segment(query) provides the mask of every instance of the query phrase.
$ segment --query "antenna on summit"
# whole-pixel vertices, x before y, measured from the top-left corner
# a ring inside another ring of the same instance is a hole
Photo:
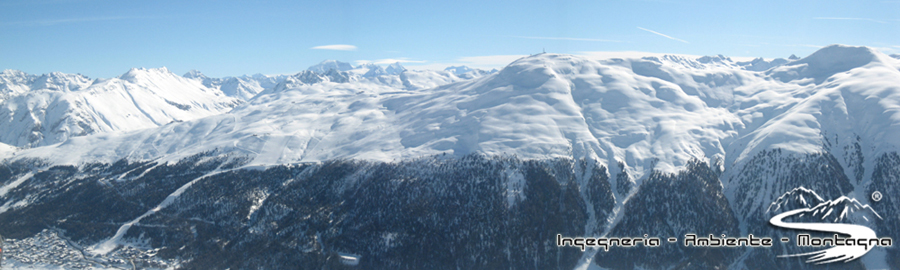
[[[545,48],[542,48],[542,53],[545,54],[546,52]]]

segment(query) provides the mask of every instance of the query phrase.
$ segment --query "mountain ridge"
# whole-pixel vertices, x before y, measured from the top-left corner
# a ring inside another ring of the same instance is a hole
[[[29,88],[33,88],[8,97],[0,102],[0,119],[7,119],[0,123],[3,131],[0,135],[0,142],[26,148],[63,142],[73,136],[80,136],[103,132],[129,131],[158,126],[169,122],[189,120],[221,113],[236,105],[239,101],[226,97],[220,92],[192,82],[170,72],[166,68],[152,69],[135,68],[115,78],[89,80],[81,75],[67,75],[59,73],[37,76]]]
[[[785,83],[776,76],[760,78],[760,74],[781,74],[772,70],[759,73],[733,65],[701,71],[680,66],[668,66],[667,62],[708,65],[730,60],[724,57],[711,57],[704,62],[678,58],[655,58],[597,61],[570,55],[542,54],[519,59],[495,74],[441,86],[422,92],[394,93],[399,81],[387,84],[368,80],[354,79],[335,70],[327,74],[299,73],[275,88],[301,93],[293,98],[293,103],[319,95],[327,99],[338,98],[338,103],[328,102],[350,113],[361,104],[369,104],[378,115],[401,118],[382,123],[384,118],[363,118],[353,121],[373,121],[374,126],[399,127],[383,140],[394,143],[386,149],[396,149],[407,154],[374,155],[383,158],[440,154],[449,151],[461,156],[478,150],[487,154],[515,154],[521,156],[592,156],[597,160],[624,161],[637,177],[651,168],[673,171],[693,157],[708,160],[723,159],[726,167],[769,146],[785,147],[783,140],[792,138],[771,135],[786,130],[781,123],[797,114],[797,110],[771,109],[770,104],[782,106],[805,106],[829,96],[816,89],[836,89],[830,84],[809,85],[807,79],[799,77]],[[789,145],[788,150],[804,153],[819,151],[824,143],[820,136],[803,136]],[[543,111],[544,121],[520,126],[518,130],[497,129],[501,122],[510,123],[526,119],[500,120],[513,115],[527,115]],[[462,130],[477,127],[496,139],[469,141]],[[875,54],[872,50],[836,45],[822,50],[833,53],[866,51]],[[792,99],[771,100],[770,94],[801,89]],[[235,111],[249,110],[247,106],[266,106],[260,100],[279,102],[282,98],[259,98]],[[645,127],[643,131],[622,134],[622,121],[632,121],[632,127]],[[691,145],[667,149],[660,148],[661,144],[674,145],[673,138],[685,142],[696,141]],[[719,130],[712,133],[691,133],[673,126],[696,125],[692,130]],[[408,108],[436,112],[439,119],[413,112],[407,116]],[[794,67],[804,66],[818,57],[814,54],[792,63]],[[315,137],[288,135],[301,130],[281,130],[289,137],[305,142]],[[331,94],[342,92],[369,93],[367,98]],[[897,89],[871,86],[868,91],[891,92]],[[435,101],[444,99],[455,107],[442,108]],[[470,122],[468,114],[483,111],[476,122]],[[833,77],[855,85],[862,82],[841,76]],[[529,110],[543,108],[530,113],[507,105],[516,104]],[[529,129],[539,137],[515,135]],[[334,118],[331,130],[348,119]],[[650,158],[634,158],[639,157],[666,156],[651,165]],[[875,67],[887,64],[881,57],[873,60]],[[448,112],[454,120],[440,124]],[[619,124],[609,122],[612,115],[617,115]],[[342,157],[362,157],[350,151]],[[218,118],[244,118],[226,114]],[[734,97],[723,95],[723,91],[734,92]],[[649,139],[650,145],[634,144]],[[763,143],[777,136],[778,142]],[[425,144],[413,138],[428,138]],[[717,76],[731,81],[716,82]],[[722,129],[706,127],[708,125],[726,127]],[[341,145],[331,145],[332,149],[341,149]],[[894,76],[894,71],[879,76]],[[798,122],[787,121],[788,127]],[[275,92],[261,93],[282,95]],[[864,107],[853,107],[865,111]]]
[[[553,236],[678,236],[688,233],[736,236],[789,237],[795,232],[773,228],[767,221],[776,212],[799,207],[817,210],[801,218],[843,218],[857,224],[866,207],[857,207],[874,191],[897,194],[896,180],[900,175],[899,135],[900,109],[900,62],[866,48],[835,45],[800,60],[742,63],[725,56],[698,57],[669,56],[598,60],[564,54],[539,54],[517,59],[499,71],[467,80],[448,71],[404,71],[397,75],[362,76],[376,68],[299,72],[223,113],[144,129],[71,137],[58,144],[27,149],[0,148],[1,220],[11,225],[0,230],[28,242],[50,235],[40,230],[61,230],[82,247],[106,247],[105,261],[117,260],[117,252],[141,249],[191,267],[238,268],[265,265],[268,269],[308,264],[342,268],[340,257],[351,253],[360,267],[381,269],[480,268],[665,268],[804,269],[817,267],[798,260],[775,259],[782,254],[809,252],[781,242],[767,249],[705,249],[666,244],[659,248],[611,248],[609,252],[555,246]],[[884,217],[865,224],[883,236],[898,237],[899,209],[890,195],[869,207]],[[871,268],[897,264],[897,249],[885,249],[840,267]],[[198,78],[183,78],[183,82],[217,93]],[[440,239],[438,247],[420,239]],[[125,82],[114,77],[99,83]],[[153,262],[136,260],[138,267]]]

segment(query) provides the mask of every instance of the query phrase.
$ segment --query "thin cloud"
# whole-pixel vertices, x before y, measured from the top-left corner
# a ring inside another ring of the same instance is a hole
[[[881,23],[883,24],[888,22],[868,18],[864,18],[844,17],[815,17],[812,19],[821,20],[841,20],[862,21],[867,21],[872,22]]]
[[[325,45],[312,47],[311,49],[326,50],[330,50],[349,51],[353,51],[357,50],[357,47],[353,45],[339,44],[335,44],[331,45]]]
[[[13,22],[7,22],[2,25],[29,25],[50,26],[62,24],[80,23],[87,22],[110,21],[118,20],[137,19],[142,19],[150,17],[138,16],[113,16],[109,17],[95,17],[73,18],[66,19],[46,20],[21,21]]]
[[[900,46],[892,45],[894,46],[875,47],[875,49],[881,51],[882,53],[889,54],[893,54],[899,52],[900,52]]]
[[[509,36],[513,38],[530,39],[553,40],[559,40],[578,41],[582,41],[603,42],[621,42],[623,41],[615,40],[601,39],[583,38],[561,37],[545,37],[525,36]]]
[[[679,41],[684,43],[689,44],[689,42],[684,40],[680,39],[664,34],[648,29],[640,27],[637,27],[638,29],[652,33],[669,39]]]

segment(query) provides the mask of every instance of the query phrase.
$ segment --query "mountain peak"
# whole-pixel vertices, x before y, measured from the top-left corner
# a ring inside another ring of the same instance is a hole
[[[844,72],[873,63],[882,62],[879,58],[879,53],[870,48],[861,46],[836,45],[838,44],[824,47],[804,58],[794,61],[783,66],[769,71],[770,75],[785,82],[792,80],[804,78],[811,78],[818,84],[835,74]]]
[[[136,80],[140,78],[145,78],[149,76],[156,76],[165,75],[178,76],[171,73],[166,67],[154,68],[145,68],[132,68],[127,72],[123,74],[117,78],[128,81],[132,81]]]
[[[706,64],[716,63],[720,63],[733,62],[730,58],[720,54],[713,56],[704,56],[697,59],[698,62]]]
[[[206,78],[208,77],[198,70],[194,69],[191,70],[183,75],[183,77],[192,79],[201,78]]]
[[[374,68],[379,67],[379,66],[373,63],[363,63],[359,65],[358,64],[357,68],[368,68],[370,69]]]
[[[51,73],[40,75],[42,76],[36,78],[32,86],[33,89],[43,89],[63,91],[76,91],[85,88],[91,84],[91,80],[83,75],[77,74],[67,74],[59,72],[51,72]]]
[[[392,75],[396,75],[401,73],[407,69],[401,65],[399,61],[394,63],[389,65],[385,70],[385,72]]]
[[[806,63],[819,69],[839,70],[840,69],[847,70],[864,65],[877,60],[877,52],[870,48],[863,46],[852,46],[836,44],[823,47],[812,54],[796,62]]]
[[[788,63],[789,61],[785,59],[781,58],[777,58],[770,61],[765,60],[761,56],[750,61],[744,62],[737,62],[737,64],[747,70],[756,71],[765,71],[774,67],[781,66]]]
[[[692,69],[704,69],[722,67],[733,67],[735,64],[731,58],[721,55],[711,56],[694,57],[682,55],[675,55],[668,54],[660,56],[646,56],[639,59],[646,63],[640,65],[661,66],[667,66],[680,67]]]
[[[0,93],[8,91],[18,92],[19,91],[14,91],[9,87],[13,87],[16,85],[23,85],[29,83],[36,77],[20,70],[7,69],[0,72]],[[20,87],[16,87],[19,89],[24,89]]]
[[[348,63],[335,60],[325,60],[320,63],[309,67],[310,68],[306,69],[317,73],[322,74],[330,70],[343,71],[347,71],[353,69],[352,65]]]
[[[19,70],[11,69],[4,69],[0,74],[5,75],[26,75],[28,74],[24,72]]]
[[[364,63],[357,67],[361,69],[368,70],[361,76],[366,77],[374,77],[386,74],[385,70],[380,66],[376,64],[372,63]]]

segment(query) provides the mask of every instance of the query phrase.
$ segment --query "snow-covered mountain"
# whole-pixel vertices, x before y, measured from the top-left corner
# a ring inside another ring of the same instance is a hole
[[[489,71],[480,69],[473,69],[466,66],[451,66],[444,69],[444,71],[450,72],[459,77],[468,79],[480,77],[486,75],[499,71],[495,69]]]
[[[755,71],[763,71],[779,66],[783,65],[789,62],[788,60],[781,58],[770,60],[766,60],[762,58],[756,58],[751,61],[743,62],[738,62],[737,64],[744,67],[745,69]]]
[[[326,81],[328,82],[347,83],[362,85],[377,85],[404,90],[417,90],[431,88],[456,82],[478,78],[489,74],[489,72],[478,70],[458,76],[450,72],[444,71],[422,70],[408,70],[399,63],[394,63],[385,68],[377,64],[365,63],[355,67],[345,68],[341,70],[332,68],[322,72],[321,65],[331,65],[335,63],[344,63],[334,60],[327,60],[318,65],[314,66],[307,70],[291,76],[285,80],[283,85],[275,86],[279,89],[294,88],[304,84],[313,84]],[[368,86],[360,86],[365,88]]]
[[[395,63],[388,65],[388,67],[384,69],[386,73],[392,75],[398,75],[403,72],[407,70],[406,68],[402,66],[399,62],[395,62]]]
[[[34,90],[44,89],[63,92],[76,91],[84,88],[91,84],[92,80],[81,75],[55,72],[38,76],[29,74],[16,70],[4,70],[0,75],[0,101]]]
[[[62,144],[13,151],[2,156],[10,173],[0,174],[0,184],[13,185],[1,199],[0,222],[15,215],[37,215],[54,200],[71,200],[89,193],[104,200],[76,202],[128,208],[106,217],[115,223],[82,230],[74,226],[92,221],[75,210],[54,212],[50,223],[16,227],[24,238],[36,234],[31,227],[65,229],[97,255],[145,240],[154,248],[182,248],[195,259],[191,263],[208,262],[222,268],[255,265],[247,258],[214,262],[210,254],[244,254],[257,248],[280,257],[282,245],[293,252],[283,260],[258,258],[261,265],[277,268],[287,261],[315,265],[339,263],[335,254],[356,254],[359,265],[374,268],[567,268],[597,266],[608,268],[670,268],[687,265],[703,268],[807,268],[802,261],[774,259],[782,249],[713,251],[673,246],[583,252],[553,246],[554,235],[677,236],[687,233],[777,235],[766,219],[786,208],[856,209],[872,191],[900,192],[893,182],[900,174],[900,61],[870,48],[832,45],[801,59],[738,62],[721,55],[696,58],[670,55],[639,58],[595,60],[573,55],[541,54],[520,58],[496,73],[480,73],[469,79],[451,71],[403,71],[396,75],[377,65],[352,66],[332,60],[287,77],[227,112],[140,130],[66,138]],[[872,223],[880,235],[900,237],[900,207],[888,198],[871,207],[885,218]],[[900,251],[889,250],[873,261],[900,264]],[[414,241],[430,237],[446,240],[439,251]],[[185,82],[207,90],[199,73],[188,73]],[[54,191],[19,188],[27,181]],[[271,234],[293,239],[272,245]],[[851,266],[869,267],[873,260],[862,260]],[[167,229],[139,224],[172,224]]]
[[[353,69],[353,66],[348,63],[335,60],[326,60],[320,63],[309,67],[307,70],[315,72],[321,74],[328,72],[330,70],[343,71],[347,71]]]
[[[4,156],[9,153],[16,152],[14,151],[19,150],[15,147],[7,144],[1,143],[0,144],[0,153],[3,153]]]
[[[356,73],[363,77],[375,77],[379,76],[388,75],[385,69],[380,66],[375,64],[367,63],[368,64],[363,64],[352,70],[359,71]]]
[[[899,81],[897,61],[865,47],[831,46],[801,60],[760,73],[715,61],[700,61],[675,57],[614,60],[599,62],[568,55],[542,54],[524,58],[514,62],[499,72],[479,79],[450,83],[432,79],[426,81],[441,86],[426,91],[397,92],[396,85],[373,83],[348,72],[304,72],[288,77],[281,85],[226,114],[195,121],[177,123],[152,131],[141,131],[123,137],[140,137],[156,133],[159,140],[155,145],[170,145],[173,137],[189,137],[203,144],[185,145],[176,148],[197,147],[196,153],[234,144],[250,134],[265,133],[273,139],[308,143],[288,144],[277,160],[317,161],[335,158],[355,158],[381,160],[447,153],[463,156],[471,153],[510,154],[531,158],[554,157],[591,157],[608,162],[624,162],[638,177],[652,168],[675,172],[694,157],[709,161],[724,160],[728,166],[751,157],[760,151],[777,148],[802,154],[822,151],[827,139],[823,134],[881,142],[882,147],[863,156],[876,155],[896,148],[900,140],[886,134],[898,134],[891,108],[900,101],[896,86]],[[145,149],[148,141],[123,139],[121,147]],[[217,133],[189,132],[211,124],[220,128]],[[103,151],[92,149],[74,149],[79,143],[74,142],[61,147],[72,147],[72,153]],[[407,71],[400,75],[401,81],[414,81],[414,73]],[[268,121],[279,123],[255,130],[247,128]],[[315,146],[328,150],[319,155],[310,155]],[[338,138],[353,138],[354,144],[343,141]],[[870,104],[871,97],[879,97],[879,102]]]
[[[227,96],[216,90],[210,89],[197,82],[177,76],[164,68],[156,69],[133,69],[116,78],[91,80],[81,75],[56,73],[34,76],[15,71],[3,72],[4,92],[8,93],[0,105],[0,142],[24,148],[55,144],[74,136],[121,131],[128,131],[160,126],[175,121],[185,121],[223,113],[241,102]]]
[[[245,76],[218,78],[210,78],[196,70],[191,70],[182,76],[186,78],[200,80],[204,86],[221,91],[227,96],[237,98],[245,101],[268,89],[272,89],[289,76],[287,75],[278,75],[272,76],[260,74],[256,74],[251,76],[243,75]]]

